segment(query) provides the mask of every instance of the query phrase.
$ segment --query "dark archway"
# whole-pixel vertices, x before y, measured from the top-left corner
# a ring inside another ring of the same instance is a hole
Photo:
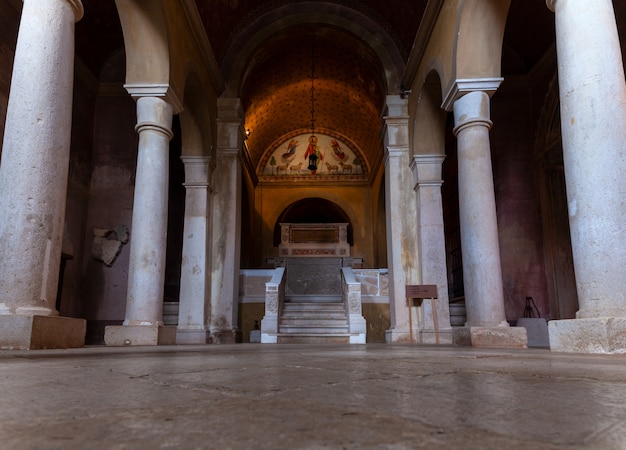
[[[295,202],[288,206],[280,215],[274,227],[274,246],[280,245],[280,223],[349,223],[347,228],[348,234],[347,239],[349,244],[353,246],[353,232],[351,220],[344,210],[336,204],[328,200],[320,198],[307,198]]]

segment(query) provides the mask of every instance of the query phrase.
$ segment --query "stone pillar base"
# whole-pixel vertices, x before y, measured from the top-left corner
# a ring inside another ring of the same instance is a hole
[[[626,318],[584,318],[586,319],[554,320],[548,322],[549,339],[551,351],[560,352],[593,353],[626,353]]]
[[[83,347],[85,343],[86,329],[86,320],[82,319],[53,316],[34,316],[4,315],[0,318],[0,349],[20,349],[24,350],[78,348]]]
[[[527,348],[527,332],[525,327],[480,327],[468,326],[453,329],[453,344],[459,346],[463,346],[495,348]]]
[[[413,333],[413,335],[407,330],[388,329],[385,333],[386,343],[398,343],[413,344],[417,343],[417,333]]]
[[[444,330],[440,330],[436,332],[433,330],[423,330],[419,332],[419,342],[423,344],[449,345],[453,344],[453,334],[452,329],[448,329]]]
[[[143,345],[147,346],[160,345],[174,345],[176,342],[176,327],[155,325],[143,326],[123,325],[121,326],[107,326],[105,329],[105,344],[108,346],[139,346]]]
[[[196,330],[176,329],[176,344],[183,345],[202,344],[206,344],[211,341],[208,330]]]
[[[214,344],[227,344],[242,343],[242,332],[239,330],[228,330],[226,331],[215,331],[211,332],[210,337],[210,342]]]

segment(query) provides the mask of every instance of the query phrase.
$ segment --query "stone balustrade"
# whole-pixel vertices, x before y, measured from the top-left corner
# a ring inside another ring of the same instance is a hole
[[[350,267],[343,267],[341,271],[342,277],[342,284],[343,300],[348,318],[350,337],[350,343],[366,343],[366,322],[362,314],[361,283],[355,277],[354,270]]]
[[[265,284],[265,315],[261,322],[261,343],[277,343],[277,339],[279,320],[279,316],[284,301],[285,269],[283,266],[275,269],[271,280]]]

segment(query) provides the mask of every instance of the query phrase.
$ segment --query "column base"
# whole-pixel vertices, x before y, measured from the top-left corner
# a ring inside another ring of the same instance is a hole
[[[174,345],[176,342],[176,328],[171,326],[149,325],[145,326],[125,325],[120,326],[107,326],[105,329],[105,344],[108,346],[135,346]]]
[[[407,330],[390,329],[385,331],[385,338],[387,343],[398,343],[413,344],[417,343],[417,333],[412,334]]]
[[[16,349],[25,350],[79,348],[84,346],[86,333],[86,320],[82,319],[53,316],[38,316],[4,315],[0,317],[0,349]]]
[[[435,330],[421,330],[419,333],[419,342],[423,344],[449,345],[453,344],[453,333],[452,329],[446,329],[442,330],[438,330],[436,333]]]
[[[526,328],[522,327],[482,327],[468,326],[453,329],[453,345],[462,346],[480,347],[491,348],[527,348],[528,341]]]
[[[556,352],[620,354],[626,353],[626,318],[586,318],[582,319],[554,320],[548,322],[550,349]]]
[[[239,330],[228,330],[226,331],[212,331],[210,335],[210,342],[214,344],[227,344],[242,343],[242,332]]]
[[[181,345],[206,344],[211,342],[211,339],[207,330],[178,329],[176,331],[176,344]]]

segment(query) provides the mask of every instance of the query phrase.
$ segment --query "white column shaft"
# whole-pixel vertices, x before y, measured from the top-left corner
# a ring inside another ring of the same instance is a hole
[[[172,108],[166,101],[156,97],[142,97],[137,100],[137,108],[139,141],[130,248],[128,292],[124,325],[162,325],[162,312],[165,268],[169,171],[169,142],[171,138]]]
[[[15,55],[0,167],[0,241],[3,247],[0,253],[0,314],[56,315],[55,303],[58,281],[66,197],[70,147],[74,60],[74,24],[82,15],[82,5],[79,0],[24,0]]]
[[[580,309],[577,318],[612,317],[626,317],[626,278],[623,273],[626,262],[626,252],[622,249],[626,234],[626,148],[626,87],[621,53],[612,0],[594,0],[593,5],[582,1],[549,0],[548,4],[555,12],[564,168],[566,181],[572,248]]]
[[[464,287],[467,316],[467,325],[488,327],[499,326],[507,326],[504,307],[502,279],[493,177],[490,151],[489,132],[491,124],[489,117],[489,96],[483,92],[477,91],[465,95],[454,103],[455,132],[457,136],[459,205]]]
[[[208,321],[209,280],[207,275],[209,226],[209,210],[208,206],[209,198],[209,157],[200,157],[182,156],[185,167],[185,181],[186,194],[182,257],[179,312],[178,330],[206,330]]]

